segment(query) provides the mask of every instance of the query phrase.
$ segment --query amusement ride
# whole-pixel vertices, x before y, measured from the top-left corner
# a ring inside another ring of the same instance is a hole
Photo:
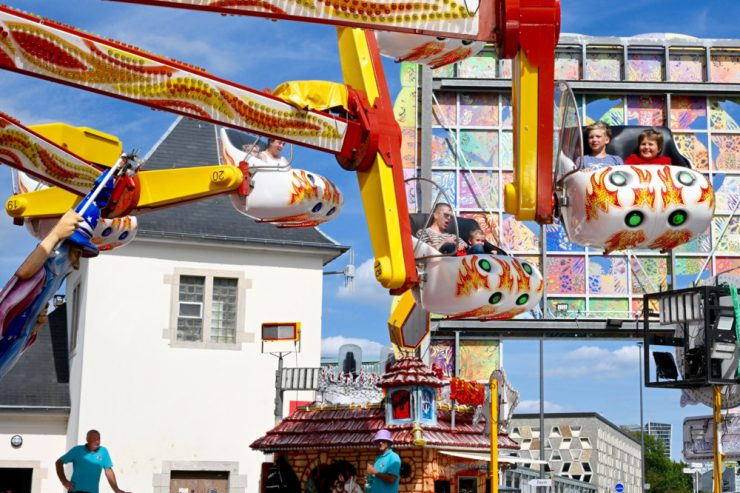
[[[415,238],[409,213],[400,151],[401,139],[380,59],[383,55],[436,68],[475,55],[486,43],[494,45],[500,57],[514,60],[512,83],[514,162],[514,181],[503,189],[505,210],[519,219],[548,224],[559,219],[572,242],[613,252],[636,248],[668,251],[697,237],[710,226],[715,204],[712,184],[677,153],[670,165],[617,166],[588,169],[583,166],[583,130],[571,90],[564,84],[554,87],[554,53],[561,26],[558,0],[434,0],[430,2],[289,0],[229,1],[213,0],[118,0],[135,3],[336,26],[344,82],[290,81],[267,93],[216,77],[204,70],[7,7],[0,7],[0,68],[216,124],[222,164],[152,171],[140,168],[137,156],[123,154],[133,165],[115,175],[100,206],[100,217],[90,239],[101,250],[123,247],[135,237],[138,213],[228,194],[236,209],[256,220],[284,227],[314,227],[340,215],[344,197],[332,181],[315,173],[291,167],[289,162],[270,162],[259,153],[259,138],[275,139],[333,154],[342,168],[357,174],[375,258],[375,276],[382,286],[407,300],[402,304],[409,313],[415,307],[452,318],[489,320],[513,318],[540,305],[545,282],[537,267],[487,244],[485,254],[445,255]],[[122,157],[122,144],[116,137],[93,129],[51,124],[27,127],[8,115],[0,115],[0,162],[14,168],[17,193],[6,201],[6,211],[16,224],[25,224],[36,237],[43,238],[63,213],[77,205]],[[28,326],[11,357],[20,355],[33,331]],[[625,128],[624,139],[634,144],[636,135]],[[618,147],[620,140],[616,135],[611,146]]]

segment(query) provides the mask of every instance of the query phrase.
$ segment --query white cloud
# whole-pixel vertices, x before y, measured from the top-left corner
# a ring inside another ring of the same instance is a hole
[[[628,345],[614,350],[610,350],[594,346],[583,346],[567,353],[561,358],[560,363],[556,368],[546,369],[547,376],[570,377],[580,377],[589,375],[612,376],[618,373],[630,372],[638,368],[639,348],[635,345]]]
[[[540,404],[540,400],[522,400],[515,409],[515,413],[534,413],[539,412]],[[545,400],[544,408],[546,413],[561,412],[566,411],[566,406],[561,405]]]
[[[338,298],[350,299],[354,302],[383,306],[390,308],[391,297],[388,293],[379,283],[376,279],[374,273],[374,259],[370,258],[364,262],[356,269],[354,279],[350,287],[340,286],[337,293]]]
[[[380,355],[380,351],[387,346],[372,340],[361,338],[350,338],[342,336],[333,336],[322,339],[321,353],[322,357],[337,357],[339,349],[342,345],[349,344],[355,344],[361,347],[364,360],[377,360]]]

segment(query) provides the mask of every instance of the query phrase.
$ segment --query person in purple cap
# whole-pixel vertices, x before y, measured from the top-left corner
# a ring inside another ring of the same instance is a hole
[[[367,464],[367,473],[374,476],[372,482],[370,493],[398,493],[399,489],[401,461],[399,456],[392,449],[393,440],[389,431],[381,428],[376,434],[372,441],[378,445],[380,454],[376,459],[374,464]]]

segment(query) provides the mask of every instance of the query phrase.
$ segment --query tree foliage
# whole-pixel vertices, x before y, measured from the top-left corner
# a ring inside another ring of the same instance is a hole
[[[681,470],[688,465],[681,462],[674,462],[664,454],[664,446],[661,440],[645,433],[644,438],[645,456],[646,482],[650,484],[650,493],[692,493],[692,478]],[[639,442],[640,440],[640,432],[632,433]]]

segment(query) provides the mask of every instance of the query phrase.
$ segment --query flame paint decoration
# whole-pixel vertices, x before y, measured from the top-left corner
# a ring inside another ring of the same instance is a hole
[[[341,151],[348,123],[343,120],[318,112],[298,110],[283,101],[213,77],[203,70],[183,63],[154,56],[136,48],[83,33],[46,19],[37,19],[4,7],[0,9],[0,66],[63,83],[83,87],[150,106],[249,131],[263,132],[335,153]]]

